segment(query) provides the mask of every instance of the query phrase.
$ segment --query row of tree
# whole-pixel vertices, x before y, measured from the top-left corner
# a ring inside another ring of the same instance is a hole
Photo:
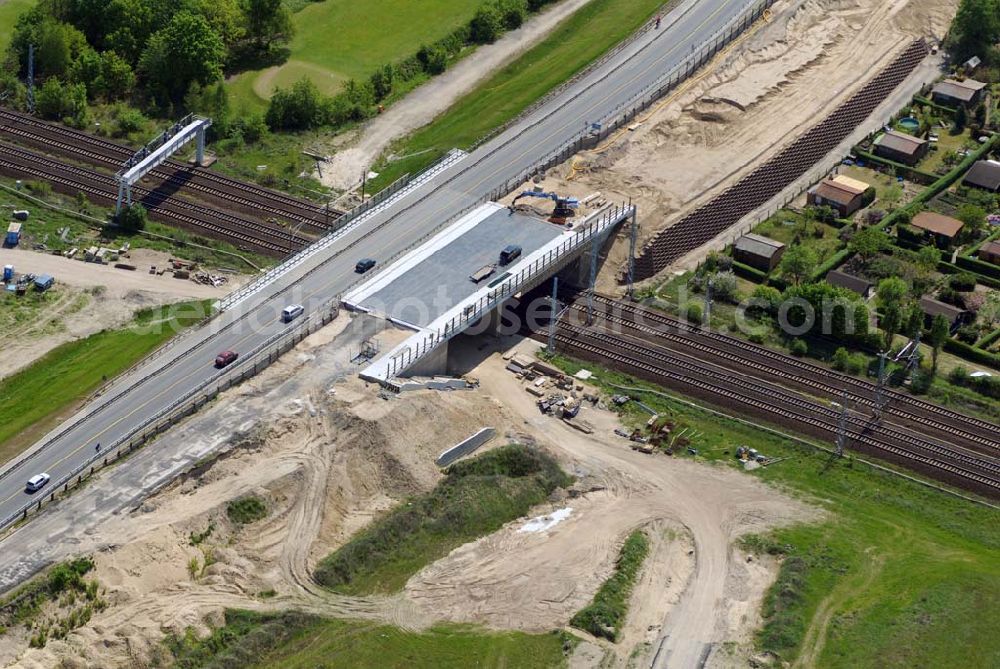
[[[995,62],[997,59],[996,46],[1000,39],[1000,0],[961,0],[948,37],[948,46],[957,62],[961,63],[974,56],[978,56],[982,59]]]

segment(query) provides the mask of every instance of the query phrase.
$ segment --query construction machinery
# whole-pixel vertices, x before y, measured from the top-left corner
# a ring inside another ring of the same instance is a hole
[[[552,192],[545,192],[541,190],[528,190],[522,192],[513,199],[510,208],[513,212],[519,200],[528,197],[547,199],[555,201],[555,207],[548,220],[553,223],[558,224],[566,224],[568,219],[574,217],[580,204],[579,200],[574,197],[564,197]]]

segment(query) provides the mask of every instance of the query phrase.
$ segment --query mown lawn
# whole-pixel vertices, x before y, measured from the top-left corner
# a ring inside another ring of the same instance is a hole
[[[326,94],[336,93],[343,82],[350,78],[365,79],[382,65],[400,60],[416,52],[422,44],[432,43],[469,21],[484,0],[381,0],[377,2],[358,2],[350,0],[327,0],[310,3],[292,16],[296,34],[289,45],[289,60],[275,68],[245,72],[231,78],[227,84],[236,108],[258,109],[262,107],[275,86],[287,87],[303,77],[309,78]]]
[[[781,575],[765,601],[765,624],[758,641],[760,648],[774,652],[784,661],[809,660],[805,665],[829,668],[948,667],[983,668],[1000,666],[1000,619],[985,612],[996,610],[1000,598],[1000,512],[871,469],[849,458],[833,462],[827,454],[773,434],[655,394],[642,393],[642,401],[703,433],[692,444],[701,458],[735,464],[734,453],[737,445],[747,445],[773,457],[788,458],[752,474],[821,506],[829,514],[822,522],[792,527],[746,541],[749,547],[783,556]],[[556,359],[570,373],[584,366],[596,372],[601,382],[655,389],[652,385],[572,360]],[[627,410],[637,425],[649,417],[635,408]]]
[[[140,311],[130,326],[119,330],[106,330],[82,339],[62,344],[25,369],[0,381],[0,463],[8,461],[74,412],[87,397],[105,382],[128,368],[183,328],[196,323],[208,313],[210,301],[180,303],[165,307]]]
[[[393,147],[392,154],[405,156],[424,151],[418,155],[375,167],[380,176],[372,185],[376,189],[386,186],[407,172],[416,174],[453,147],[467,148],[495,127],[501,126],[548,92],[570,78],[634,32],[654,15],[663,4],[663,0],[593,0],[564,21],[542,42],[496,73],[458,101],[445,113]]]
[[[10,43],[18,16],[23,12],[29,9],[35,4],[36,0],[0,0],[0,53],[5,55]]]

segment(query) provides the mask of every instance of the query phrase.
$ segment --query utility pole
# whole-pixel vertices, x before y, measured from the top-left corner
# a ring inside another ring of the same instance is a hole
[[[705,301],[703,325],[706,329],[711,329],[711,309],[712,301],[713,281],[709,277],[706,287]]]
[[[876,419],[880,419],[885,402],[884,390],[885,374],[885,361],[889,351],[882,351],[879,355],[879,365],[877,383],[875,397],[875,415]]]
[[[846,430],[848,413],[848,394],[845,388],[843,392],[840,406],[841,411],[838,423],[838,431],[836,443],[836,457],[843,458],[844,450],[847,440]]]
[[[557,301],[558,277],[553,277],[553,285],[552,294],[550,300],[550,322],[547,351],[550,355],[555,353],[555,337],[557,321]]]
[[[28,109],[30,113],[34,114],[35,109],[34,86],[34,45],[29,43],[28,52],[27,90],[27,97]]]

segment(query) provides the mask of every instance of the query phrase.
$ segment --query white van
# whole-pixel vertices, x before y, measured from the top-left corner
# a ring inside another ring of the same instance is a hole
[[[27,481],[26,488],[26,492],[32,493],[42,488],[50,480],[50,476],[46,473],[41,473],[32,477]]]
[[[296,304],[294,305],[290,305],[284,308],[281,314],[281,320],[286,323],[290,322],[296,318],[304,312],[304,306]]]

